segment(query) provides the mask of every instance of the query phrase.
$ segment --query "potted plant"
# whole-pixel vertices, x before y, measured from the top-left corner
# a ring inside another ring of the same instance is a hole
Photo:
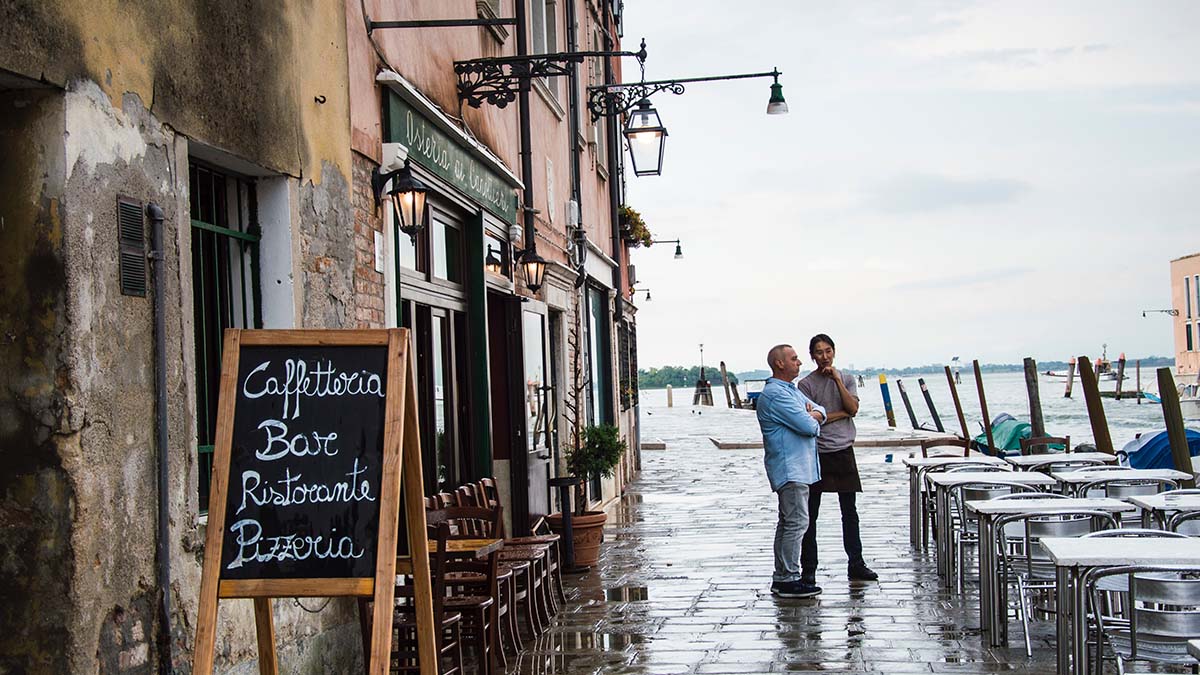
[[[629,244],[635,247],[643,245],[649,247],[653,238],[640,212],[626,205],[620,205],[618,213],[620,223],[622,227],[622,235]]]
[[[589,426],[585,429],[579,446],[568,451],[566,459],[568,472],[580,481],[576,486],[575,505],[572,517],[572,539],[576,566],[591,566],[597,562],[601,543],[603,539],[603,526],[606,521],[606,514],[602,511],[587,511],[586,483],[594,479],[612,476],[626,449],[626,444],[620,437],[620,430],[614,425]],[[561,533],[561,514],[553,514],[548,518],[551,528]]]

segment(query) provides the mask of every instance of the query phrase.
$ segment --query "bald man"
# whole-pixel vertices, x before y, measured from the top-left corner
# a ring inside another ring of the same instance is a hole
[[[802,394],[792,382],[799,376],[801,362],[794,348],[787,344],[779,344],[768,351],[767,362],[772,372],[757,400],[757,415],[764,442],[764,462],[771,489],[777,494],[779,515],[774,540],[774,571],[771,592],[781,597],[803,598],[819,595],[822,590],[814,584],[802,580],[799,562],[801,540],[808,527],[808,500],[810,485],[820,479],[816,440],[820,433],[820,424],[826,417],[825,410]]]

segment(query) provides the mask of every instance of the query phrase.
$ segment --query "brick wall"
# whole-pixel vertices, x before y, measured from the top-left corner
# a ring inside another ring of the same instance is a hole
[[[375,232],[382,232],[382,209],[376,210],[371,189],[371,174],[376,165],[371,159],[353,152],[353,173],[352,200],[355,234],[355,268],[354,272],[355,328],[385,328],[384,304],[385,300],[384,275],[375,270]]]

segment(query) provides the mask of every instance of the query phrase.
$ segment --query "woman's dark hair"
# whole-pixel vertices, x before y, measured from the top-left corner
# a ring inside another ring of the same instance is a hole
[[[830,345],[830,347],[836,349],[834,342],[828,335],[822,333],[814,336],[810,339],[809,348],[809,352],[810,356],[814,353],[817,343],[824,342]]]

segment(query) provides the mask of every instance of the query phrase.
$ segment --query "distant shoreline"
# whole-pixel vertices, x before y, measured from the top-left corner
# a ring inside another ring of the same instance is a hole
[[[661,388],[669,384],[676,386],[692,386],[698,378],[700,366],[665,366],[658,368],[638,369],[639,388],[648,389]],[[876,378],[880,373],[891,377],[905,377],[943,374],[946,364],[928,364],[901,368],[841,368],[844,373]],[[1174,357],[1151,356],[1140,359],[1142,369],[1149,369],[1175,366]],[[739,383],[746,380],[763,380],[771,375],[766,369],[730,373],[732,382]],[[1023,364],[989,364],[980,364],[981,373],[1023,372]],[[1039,361],[1036,368],[1040,374],[1049,371],[1066,372],[1070,366],[1066,361]],[[706,377],[711,382],[720,380],[719,370],[710,364],[706,369]],[[973,371],[971,362],[963,362],[958,368],[969,375]],[[1132,370],[1139,359],[1127,359],[1127,368]]]

